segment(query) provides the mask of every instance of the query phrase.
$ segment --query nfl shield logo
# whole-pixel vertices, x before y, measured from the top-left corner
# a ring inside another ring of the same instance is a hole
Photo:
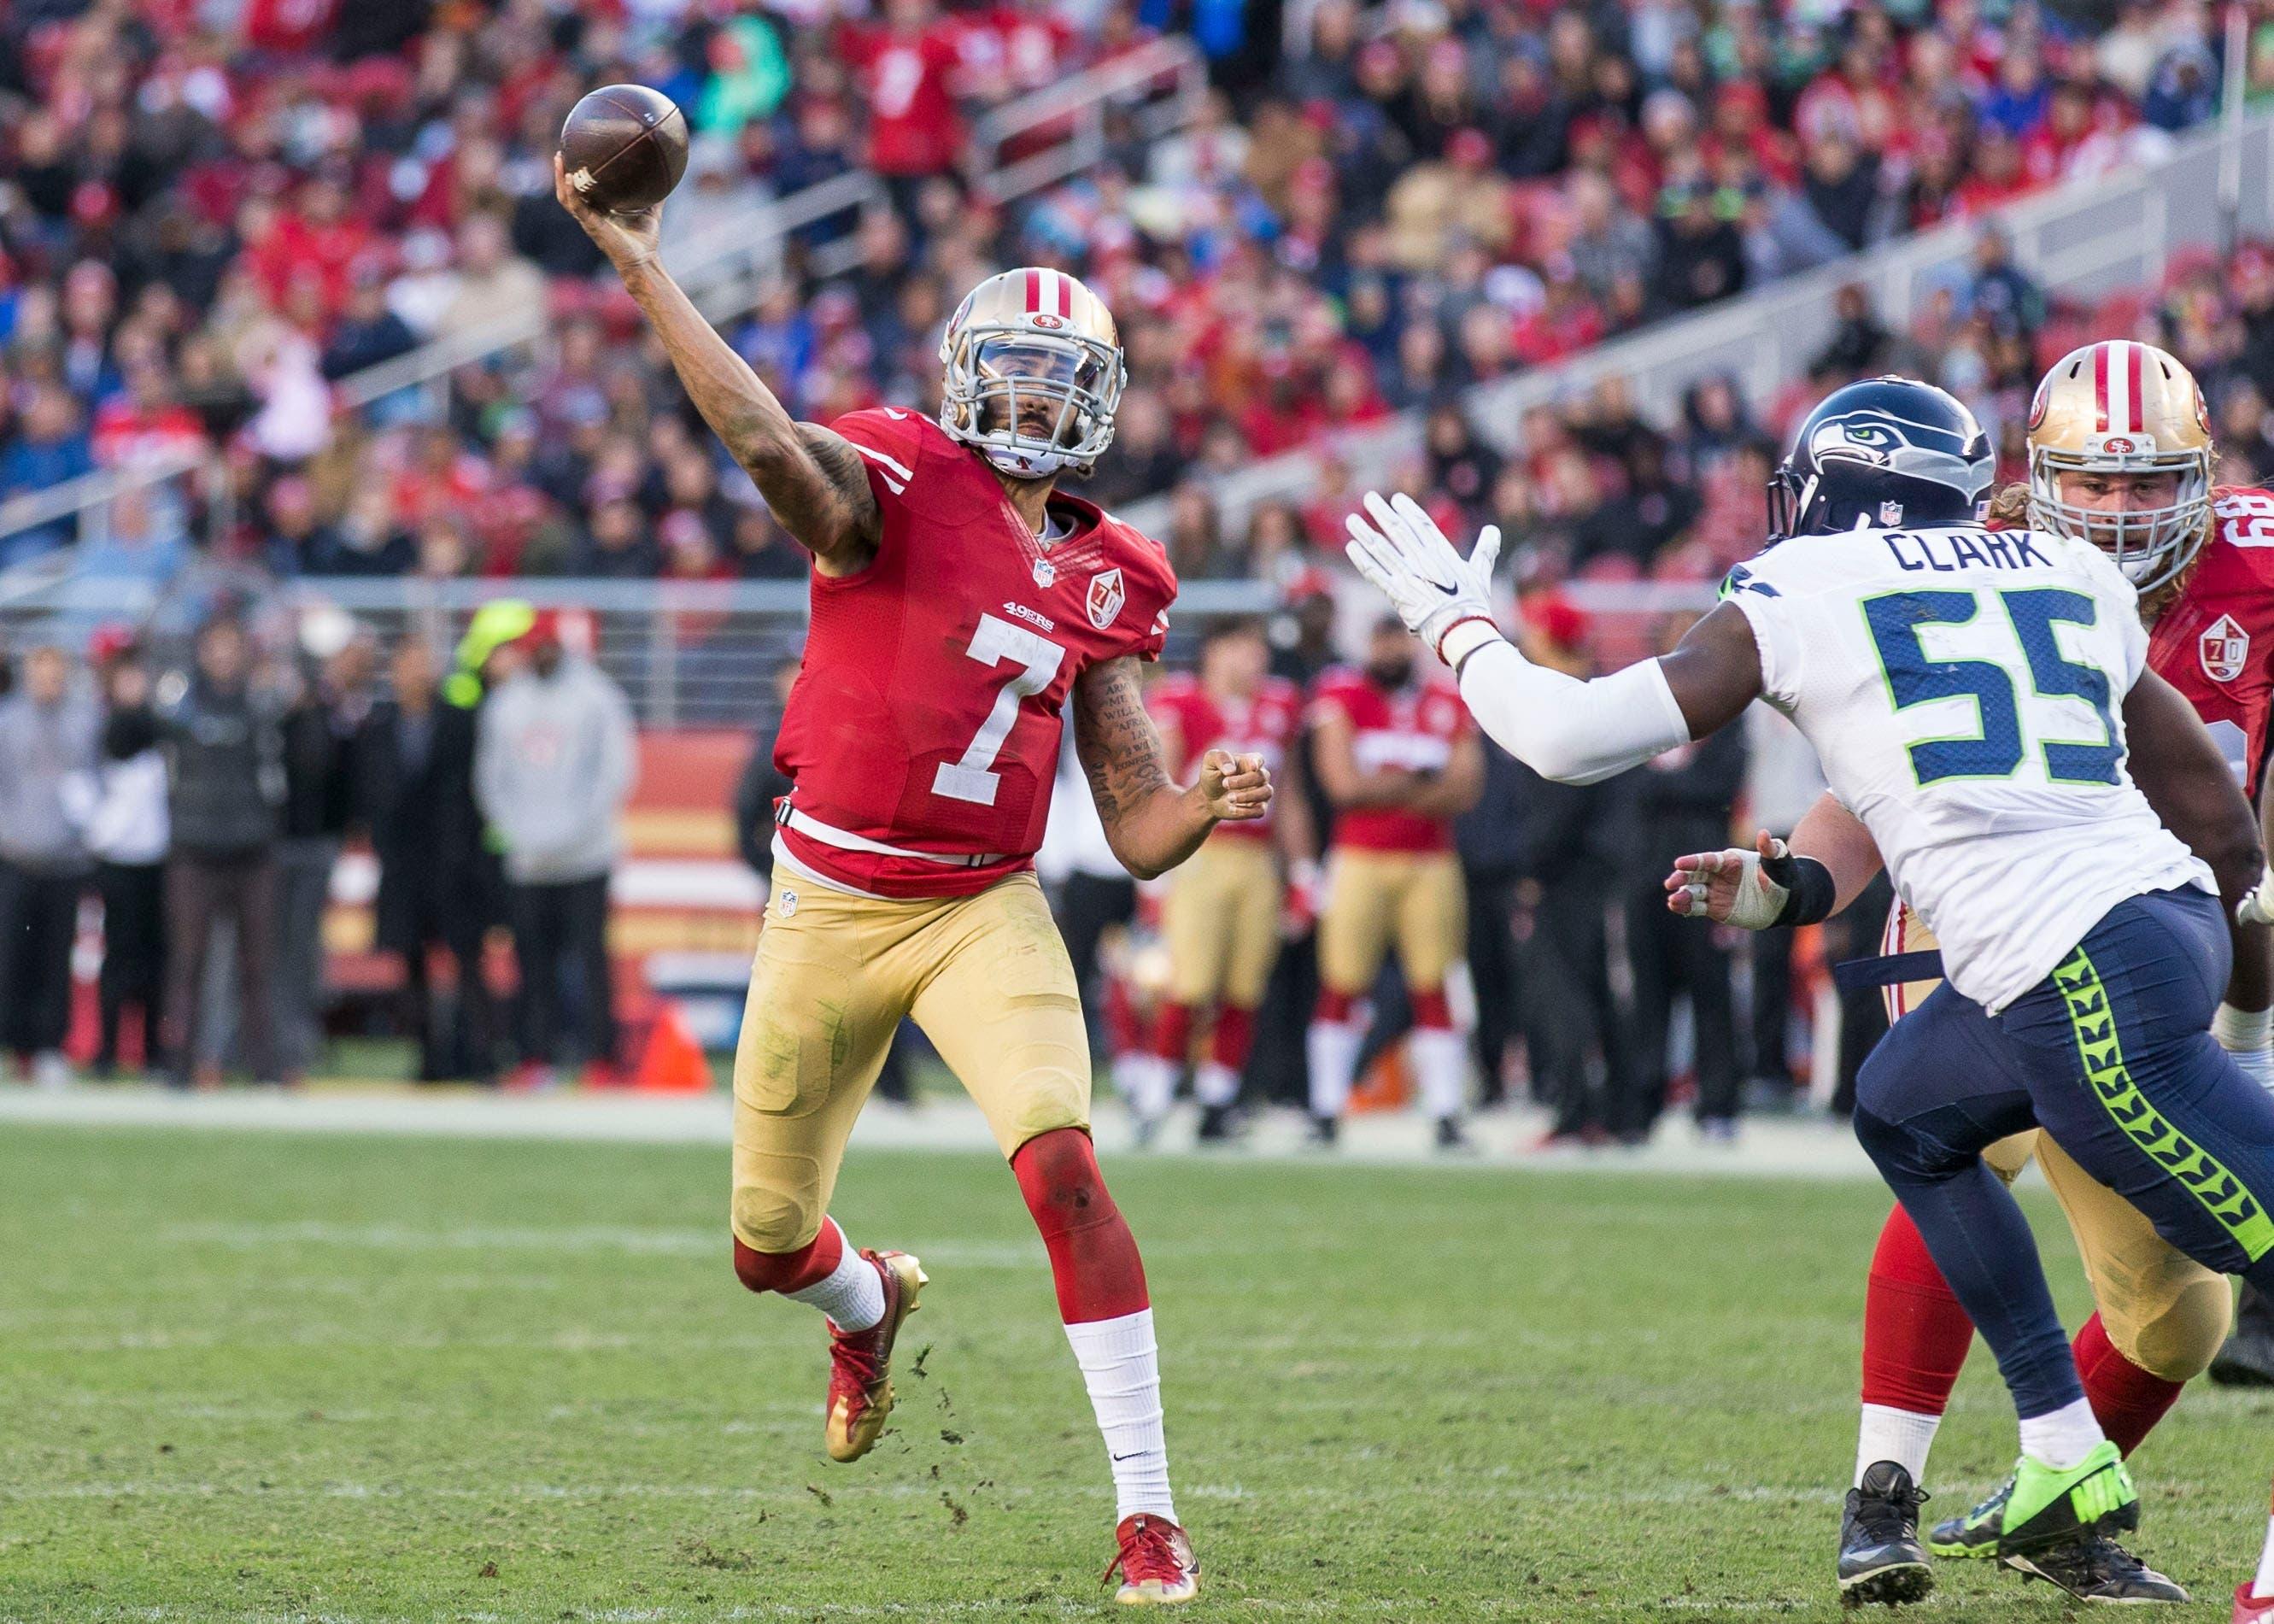
[[[1122,574],[1118,567],[1094,575],[1089,584],[1087,601],[1088,615],[1094,626],[1100,630],[1109,628],[1118,617],[1126,599]]]
[[[1892,528],[1901,523],[1904,511],[1903,504],[1897,500],[1888,500],[1880,502],[1878,509],[1881,528]]]
[[[2250,639],[2242,627],[2230,615],[2223,615],[2200,635],[2199,649],[2202,668],[2213,681],[2223,683],[2232,681],[2244,672],[2248,658]]]
[[[1054,566],[1046,559],[1035,559],[1032,566],[1032,575],[1037,588],[1047,589],[1054,583],[1056,573]]]

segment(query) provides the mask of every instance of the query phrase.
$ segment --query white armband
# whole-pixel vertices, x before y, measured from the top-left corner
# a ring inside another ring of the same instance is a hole
[[[1689,727],[1657,659],[1645,660],[1603,677],[1585,681],[1536,665],[1483,621],[1466,621],[1453,627],[1443,638],[1443,658],[1457,670],[1463,697],[1483,731],[1518,759],[1547,778],[1574,784],[1594,784],[1691,741]]]

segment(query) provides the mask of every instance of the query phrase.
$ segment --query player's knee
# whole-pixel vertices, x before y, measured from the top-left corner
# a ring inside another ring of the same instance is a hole
[[[2225,1341],[2233,1317],[2233,1290],[2225,1277],[2203,1274],[2157,1304],[2152,1313],[2142,1315],[2102,1304],[2101,1316],[2112,1346],[2128,1361],[2155,1377],[2178,1384],[2189,1381],[2207,1369]]]
[[[733,1197],[733,1227],[739,1242],[736,1256],[739,1274],[742,1253],[746,1249],[755,1257],[782,1256],[798,1252],[810,1244],[819,1230],[822,1216],[818,1205],[794,1192],[748,1186],[736,1189]],[[751,1284],[752,1290],[773,1289],[772,1285]]]
[[[1044,1132],[1025,1142],[1013,1156],[1012,1165],[1030,1212],[1045,1237],[1110,1219],[1117,1210],[1103,1181],[1088,1134],[1078,1129],[1065,1128]]]
[[[1853,1125],[1856,1139],[1885,1177],[1899,1188],[1903,1183],[1931,1179],[1949,1170],[1940,1147],[1909,1125],[1891,1121],[1859,1103],[1853,1114]]]

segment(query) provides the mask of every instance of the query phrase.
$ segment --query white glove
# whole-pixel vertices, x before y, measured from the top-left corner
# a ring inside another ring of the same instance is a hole
[[[1353,513],[1347,521],[1351,539],[1344,549],[1359,573],[1384,593],[1407,628],[1442,656],[1442,637],[1456,625],[1467,620],[1492,623],[1491,578],[1502,540],[1497,527],[1487,526],[1480,533],[1471,556],[1465,560],[1417,501],[1400,492],[1389,500],[1369,491],[1363,503],[1374,523]]]
[[[2238,904],[2236,909],[2236,919],[2243,924],[2274,925],[2274,868],[2269,868],[2263,876],[2258,886]]]
[[[2215,1038],[2247,1076],[2270,1093],[2274,1093],[2274,1011],[2245,1011],[2222,1001],[2215,1014],[2210,1030]]]
[[[1773,875],[1790,863],[1788,843],[1763,832],[1755,849],[1732,848],[1677,857],[1664,883],[1671,911],[1688,917],[1701,917],[1753,931],[1773,926],[1790,894],[1790,888]]]

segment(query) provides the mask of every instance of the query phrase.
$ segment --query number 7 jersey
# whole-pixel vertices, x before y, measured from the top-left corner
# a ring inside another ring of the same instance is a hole
[[[1862,530],[1793,538],[1732,571],[1722,590],[1753,626],[1766,696],[1813,744],[1833,793],[1871,831],[1899,893],[1940,941],[1948,981],[1994,1013],[2042,980],[2107,911],[2131,895],[2191,884],[2212,890],[2210,873],[2159,821],[2127,772],[2121,702],[2146,667],[2149,644],[2132,585],[2097,548],[2041,530]]]
[[[778,845],[793,867],[842,889],[897,898],[970,895],[1029,865],[1043,832],[1069,694],[1089,665],[1125,655],[1157,659],[1177,584],[1159,546],[1086,501],[1054,495],[1050,509],[1073,532],[1046,548],[1027,530],[990,467],[921,415],[887,408],[852,413],[832,425],[861,452],[883,520],[877,556],[855,575],[809,578],[811,619],[804,654],[776,745],[775,763],[794,786],[778,812]]]

